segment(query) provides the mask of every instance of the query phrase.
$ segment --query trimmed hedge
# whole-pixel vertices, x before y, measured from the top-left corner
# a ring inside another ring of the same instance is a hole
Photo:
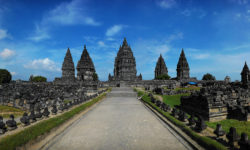
[[[65,122],[71,118],[75,115],[79,113],[87,108],[91,106],[102,99],[106,96],[106,93],[104,93],[90,101],[75,108],[67,112],[66,112],[59,116],[40,122],[35,125],[25,129],[22,131],[12,135],[7,136],[1,139],[0,140],[0,149],[3,150],[15,150],[16,148],[26,144],[27,143],[31,140],[33,140],[37,138],[39,136],[49,132],[54,128],[57,127]]]
[[[207,149],[220,150],[227,150],[227,148],[225,146],[218,142],[208,137],[202,136],[201,136],[194,131],[190,128],[174,117],[169,114],[171,113],[165,112],[159,108],[153,103],[150,101],[150,97],[142,91],[135,89],[136,92],[137,90],[138,95],[143,95],[142,100],[146,103],[148,104],[164,116],[170,121],[181,129],[193,139],[199,143],[201,145]]]

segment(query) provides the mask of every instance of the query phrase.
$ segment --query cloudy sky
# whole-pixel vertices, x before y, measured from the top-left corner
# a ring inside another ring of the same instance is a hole
[[[208,73],[212,73],[216,78],[220,80],[224,79],[226,75],[230,76],[233,80],[240,80],[240,73],[246,60],[250,65],[250,0],[208,0],[206,1],[196,0],[110,0],[106,1],[102,0],[39,0],[0,0],[0,68],[8,69],[12,74],[14,79],[20,79],[27,80],[31,74],[46,76],[50,81],[57,77],[61,77],[61,66],[68,46],[71,50],[75,66],[80,57],[85,43],[95,66],[100,79],[107,80],[109,73],[113,73],[114,60],[119,47],[125,36],[135,55],[138,74],[142,73],[144,79],[152,79],[154,76],[154,70],[156,62],[160,54],[163,55],[171,77],[176,77],[176,66],[182,48],[184,48],[185,53],[190,66],[190,75],[201,79],[203,74]]]

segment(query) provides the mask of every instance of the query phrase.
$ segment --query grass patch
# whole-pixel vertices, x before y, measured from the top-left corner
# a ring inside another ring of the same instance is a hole
[[[5,112],[25,112],[20,109],[13,107],[8,106],[0,105],[0,113]]]
[[[218,123],[221,124],[223,129],[227,132],[229,132],[230,127],[235,127],[238,134],[241,135],[242,132],[244,132],[249,135],[247,136],[250,137],[250,121],[241,121],[233,119],[225,119],[227,120],[223,120],[216,122],[208,122],[207,120],[206,124],[210,127],[216,129],[216,126]]]
[[[184,90],[195,91],[199,91],[200,89],[200,87],[192,86],[188,86],[190,87],[181,88],[177,88],[173,89],[176,91]]]
[[[0,105],[0,116],[2,116],[4,118],[9,118],[10,114],[13,114],[15,117],[19,117],[23,115],[24,111],[18,108],[13,107],[9,106]]]
[[[142,93],[144,94],[142,98],[142,100],[148,104],[164,116],[174,124],[184,131],[186,133],[192,138],[196,141],[201,145],[207,149],[220,150],[227,150],[227,148],[225,146],[218,142],[208,137],[202,136],[201,136],[187,126],[183,123],[177,119],[175,117],[171,116],[169,112],[165,112],[159,108],[153,103],[151,103],[150,98],[150,97],[141,91],[138,91],[137,89],[138,95],[139,93],[142,94]]]
[[[174,107],[174,105],[180,105],[180,100],[181,96],[189,96],[190,94],[191,93],[187,93],[183,94],[171,95],[165,95],[161,96],[163,97],[163,102],[171,106],[172,107]]]
[[[63,113],[63,114],[53,118],[51,118],[47,120],[42,121],[35,125],[25,129],[22,131],[18,133],[11,135],[5,137],[0,140],[0,149],[3,150],[14,150],[18,147],[23,145],[30,141],[35,139],[39,136],[49,132],[54,128],[62,124],[68,120],[72,117],[77,114],[96,103],[97,102],[102,99],[106,96],[106,93],[104,93],[102,94],[96,98],[92,99],[92,100],[81,105],[67,112]]]
[[[64,100],[63,103],[66,104],[70,103],[72,101],[70,100]]]

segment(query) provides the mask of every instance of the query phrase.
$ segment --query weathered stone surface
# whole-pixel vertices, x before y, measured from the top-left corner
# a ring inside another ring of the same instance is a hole
[[[155,80],[158,76],[163,75],[167,75],[168,73],[168,71],[164,60],[162,56],[163,55],[160,55],[157,62],[155,69]]]
[[[63,62],[62,67],[62,79],[65,80],[69,80],[74,81],[75,79],[75,69],[73,60],[71,54],[70,49],[68,48]]]
[[[188,79],[190,78],[189,73],[189,65],[185,56],[184,50],[182,49],[179,59],[177,66],[177,79],[179,80],[184,79]]]
[[[220,82],[206,82],[200,90],[200,92],[195,92],[190,94],[192,95],[188,96],[185,96],[181,97],[181,108],[185,111],[191,114],[197,114],[202,116],[205,120],[214,121],[222,120],[228,118],[236,119],[241,120],[247,120],[249,115],[248,111],[247,110],[250,103],[250,94],[249,89],[242,88],[241,84]]]
[[[0,116],[0,134],[4,134],[7,130],[7,129],[4,122],[3,123],[3,118],[4,117]]]
[[[84,45],[84,49],[81,56],[80,60],[78,61],[77,68],[77,79],[81,81],[93,81],[93,74],[96,72],[95,69],[93,62],[86,48],[86,45]]]
[[[242,70],[241,75],[241,81],[244,87],[247,88],[249,86],[250,82],[250,72],[246,62],[245,63],[245,64]]]
[[[7,119],[6,124],[8,128],[8,130],[13,130],[17,128],[17,125],[15,120],[14,119],[14,115],[10,115],[10,120],[8,120]]]
[[[114,74],[113,78],[110,74],[109,79],[111,81],[135,81],[140,79],[143,77],[139,77],[139,78],[135,75],[137,74],[135,57],[134,58],[133,53],[131,48],[128,44],[126,39],[125,37],[122,46],[120,46],[119,50],[115,59],[114,70]]]

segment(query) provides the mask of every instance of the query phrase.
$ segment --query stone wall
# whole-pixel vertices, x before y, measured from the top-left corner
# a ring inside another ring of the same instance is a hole
[[[38,104],[50,106],[52,104],[58,99],[64,100],[63,99],[71,100],[77,98],[81,98],[85,95],[86,91],[86,88],[85,88],[79,84],[56,84],[52,82],[44,83],[21,82],[12,82],[12,83],[0,85],[0,103],[1,105],[5,105],[12,106],[24,109],[25,110],[30,109],[30,106]]]
[[[181,108],[185,111],[192,114],[198,114],[205,118],[206,120],[213,121],[221,120],[227,118],[231,118],[241,120],[247,120],[248,116],[248,111],[250,104],[250,93],[249,89],[243,89],[240,83],[233,83],[227,84],[224,82],[204,82],[203,84],[203,88],[201,88],[200,92],[195,92],[190,95],[191,96],[181,97]],[[236,112],[243,112],[241,113],[233,114]]]

